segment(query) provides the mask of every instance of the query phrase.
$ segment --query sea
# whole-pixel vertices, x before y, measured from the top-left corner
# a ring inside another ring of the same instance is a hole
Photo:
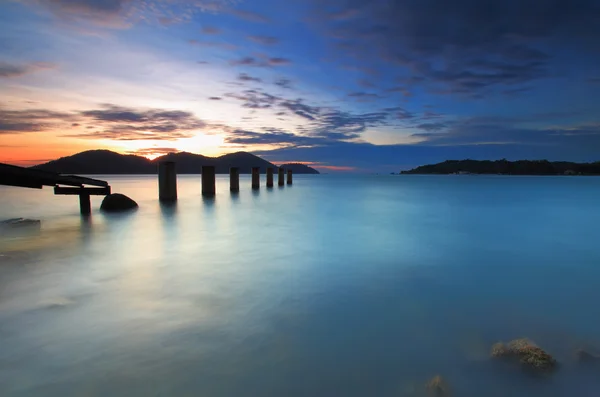
[[[51,188],[31,189],[0,187],[0,220],[18,217],[41,220],[38,226],[1,228],[0,233],[0,396],[64,396],[341,397],[405,397],[427,396],[426,383],[435,376],[442,376],[448,395],[471,397],[600,396],[600,366],[576,360],[576,350],[600,353],[600,177],[369,175],[294,175],[294,185],[267,189],[251,190],[249,176],[242,176],[240,194],[230,194],[227,175],[218,175],[216,198],[202,198],[200,175],[178,176],[179,199],[175,205],[160,205],[156,176],[95,176],[109,181],[114,192],[126,194],[138,202],[139,210],[118,215],[99,212],[102,197],[93,197],[91,218],[81,218],[77,196],[54,196]],[[556,358],[558,365],[553,373],[535,374],[515,364],[489,357],[492,344],[505,341],[527,337]]]

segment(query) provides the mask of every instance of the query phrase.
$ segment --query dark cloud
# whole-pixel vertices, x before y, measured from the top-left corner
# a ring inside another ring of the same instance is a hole
[[[264,132],[260,133],[252,131],[238,129],[233,131],[229,136],[225,138],[225,142],[230,144],[249,145],[276,145],[282,147],[309,147],[325,143],[325,140],[321,138],[304,136],[291,133],[276,129],[269,129],[268,132]]]
[[[346,95],[349,97],[355,98],[362,101],[378,99],[382,97],[381,96],[377,94],[373,93],[363,92],[353,92]]]
[[[280,98],[264,92],[256,90],[246,90],[239,93],[228,93],[224,95],[227,97],[237,99],[243,102],[242,107],[252,109],[264,109],[273,107],[280,99]]]
[[[220,100],[223,98],[219,97],[210,97],[207,99],[212,100]]]
[[[401,107],[391,107],[387,108],[384,108],[383,111],[391,115],[396,119],[401,120],[406,120],[411,119],[416,117],[416,115],[412,112],[410,112],[405,109]]]
[[[417,125],[416,128],[421,129],[427,131],[438,131],[443,129],[446,128],[446,124],[437,122],[435,123],[425,123]]]
[[[248,38],[248,39],[256,43],[263,45],[274,45],[279,43],[279,39],[275,37],[269,36],[251,35],[246,37]]]
[[[240,73],[237,78],[237,80],[245,82],[262,82],[262,80],[260,78],[251,76],[245,73]]]
[[[292,82],[292,81],[288,79],[283,78],[275,81],[274,84],[282,88],[291,89],[293,89]]]
[[[317,126],[316,133],[317,135],[337,140],[358,138],[360,134],[366,131],[367,127],[371,127],[385,124],[389,114],[385,112],[378,112],[359,114],[355,114],[333,109],[331,110],[323,111],[317,121]]]
[[[0,134],[12,134],[34,132],[50,130],[62,127],[66,127],[73,123],[78,117],[72,113],[49,111],[51,110],[37,109],[13,110],[0,108]]]
[[[506,145],[529,146],[554,147],[558,153],[561,147],[584,152],[586,147],[600,147],[600,123],[567,127],[545,128],[536,129],[519,127],[509,119],[476,117],[467,119],[454,123],[444,132],[429,132],[414,134],[413,137],[422,139],[421,144],[451,146],[478,145]]]
[[[241,66],[264,67],[270,67],[290,65],[291,61],[285,58],[281,58],[277,57],[273,58],[269,57],[262,57],[262,59],[248,56],[238,59],[229,61],[230,65],[235,66]]]
[[[431,119],[436,119],[443,116],[443,114],[434,112],[432,111],[425,111],[422,116],[421,118],[426,120]]]
[[[186,138],[194,136],[195,131],[205,128],[207,124],[188,111],[155,109],[141,109],[118,106],[111,104],[104,104],[101,108],[78,112],[85,122],[101,129],[97,132],[65,135],[63,136],[91,139],[134,140],[175,140],[181,138]]]
[[[0,62],[0,78],[6,78],[19,77],[28,74],[43,70],[52,69],[56,67],[54,64],[42,62],[37,62],[26,64],[16,64],[5,62]]]
[[[321,107],[311,106],[304,103],[302,99],[297,99],[295,100],[284,100],[280,102],[280,106],[290,111],[298,116],[311,121],[315,120],[321,111]]]
[[[367,68],[377,64],[394,65],[393,72],[402,77],[401,82],[409,89],[414,85],[423,85],[435,92],[474,97],[493,94],[500,90],[517,89],[522,85],[550,76],[555,76],[561,71],[555,65],[556,56],[564,49],[571,54],[584,54],[597,62],[600,57],[594,46],[600,39],[600,7],[597,0],[578,0],[569,2],[562,0],[518,0],[494,1],[460,0],[449,3],[445,0],[403,1],[319,0],[315,18],[321,21],[321,28],[333,40],[331,49],[340,63],[353,65],[357,68]]]

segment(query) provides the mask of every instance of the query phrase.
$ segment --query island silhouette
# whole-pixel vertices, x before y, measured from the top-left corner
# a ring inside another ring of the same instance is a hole
[[[239,152],[227,154],[217,157],[210,157],[187,152],[170,153],[151,160],[141,156],[120,154],[109,150],[91,150],[64,157],[31,167],[35,169],[63,174],[157,174],[158,163],[165,161],[172,161],[176,163],[177,173],[182,174],[200,174],[202,166],[215,166],[216,173],[229,173],[230,167],[238,167],[242,174],[251,173],[252,167],[259,167],[261,173],[265,173],[267,168],[283,168],[291,170],[295,174],[320,174],[317,170],[306,165],[298,163],[289,163],[278,166],[266,160],[247,152]]]

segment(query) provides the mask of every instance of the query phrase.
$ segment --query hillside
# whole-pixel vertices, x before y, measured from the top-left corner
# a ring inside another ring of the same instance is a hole
[[[291,169],[294,174],[320,174],[320,172],[315,169],[304,164],[298,163],[287,163],[285,164],[281,164],[280,167],[287,169]]]
[[[401,174],[456,174],[460,173],[471,174],[491,174],[514,175],[600,175],[600,162],[588,163],[558,162],[550,162],[546,160],[540,160],[532,161],[528,160],[510,161],[504,159],[495,161],[459,160],[449,160],[436,164],[420,166],[408,171],[402,171]]]
[[[237,152],[213,158],[187,152],[171,153],[152,160],[140,156],[119,154],[108,150],[92,150],[65,157],[32,167],[36,169],[66,174],[156,174],[158,162],[167,160],[176,162],[176,166],[178,174],[199,174],[203,165],[215,165],[217,173],[228,173],[230,167],[239,167],[241,173],[250,173],[252,167],[260,167],[261,173],[265,172],[267,167],[277,168],[277,166],[259,157],[247,152]],[[304,168],[293,165],[293,172],[297,174],[318,172],[309,167]]]

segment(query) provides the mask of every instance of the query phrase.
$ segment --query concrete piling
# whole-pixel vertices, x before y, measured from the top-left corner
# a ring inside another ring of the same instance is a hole
[[[81,194],[79,195],[80,207],[80,214],[86,216],[91,214],[91,204],[90,195],[85,194]]]
[[[292,171],[293,170],[289,169],[287,171],[287,184],[290,185],[292,184]]]
[[[273,169],[272,167],[268,167],[266,170],[266,186],[269,188],[273,187]]]
[[[239,167],[231,167],[230,170],[230,191],[233,192],[239,192]]]
[[[278,168],[278,185],[280,186],[284,186],[284,175],[285,171],[282,167]]]
[[[169,161],[159,163],[158,175],[159,183],[159,201],[177,201],[177,190],[176,173],[175,162]]]
[[[202,166],[202,195],[207,196],[214,196],[216,192],[215,168],[214,166],[213,166]]]
[[[260,187],[260,168],[258,167],[252,167],[252,189],[259,189]]]

